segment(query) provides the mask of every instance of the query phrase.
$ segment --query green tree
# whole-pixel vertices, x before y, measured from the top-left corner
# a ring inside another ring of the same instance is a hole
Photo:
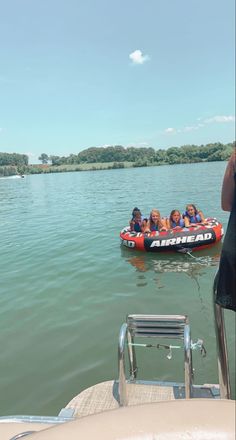
[[[28,156],[24,154],[12,153],[4,153],[0,152],[0,165],[3,166],[7,166],[28,165]]]
[[[41,156],[38,157],[38,160],[42,162],[42,164],[47,164],[49,160],[49,158],[47,154],[46,153],[42,153]]]
[[[50,155],[50,160],[52,164],[52,166],[58,166],[63,164],[64,163],[61,157],[60,156],[56,156],[52,155],[51,157]]]

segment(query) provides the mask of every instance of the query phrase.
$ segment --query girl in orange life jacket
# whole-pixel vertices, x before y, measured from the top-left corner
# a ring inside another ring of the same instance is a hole
[[[180,211],[179,211],[175,209],[171,211],[169,219],[167,217],[167,227],[168,229],[179,228],[183,228],[185,225],[185,223],[181,215]]]
[[[195,226],[200,223],[205,224],[206,224],[205,219],[203,215],[202,211],[197,210],[196,206],[193,204],[189,204],[186,206],[186,210],[183,215],[185,226],[186,227]]]
[[[145,228],[144,227],[144,232],[161,231],[166,231],[167,229],[165,220],[161,218],[159,210],[155,209],[153,209],[150,214],[149,221],[148,219],[147,224]]]

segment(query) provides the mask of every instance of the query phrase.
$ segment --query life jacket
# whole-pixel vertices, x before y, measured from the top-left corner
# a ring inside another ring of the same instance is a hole
[[[141,226],[142,222],[143,221],[135,221],[134,225],[133,226],[133,230],[136,232],[142,232]]]
[[[150,227],[150,231],[158,231],[158,225],[152,224]]]
[[[189,219],[190,223],[200,223],[201,221],[201,216],[199,214],[193,215],[195,216],[190,216],[186,210],[185,213],[184,212],[183,217],[187,217]]]
[[[177,223],[172,220],[170,221],[172,229],[173,228],[174,228],[178,226],[180,227],[184,227],[185,225],[184,220],[180,218],[179,223]]]
[[[140,232],[142,232],[142,228],[141,227],[143,223],[143,222],[147,222],[148,221],[147,217],[143,217],[142,215],[140,220],[135,220],[133,216],[131,221],[132,221],[136,222],[132,225],[131,226],[131,231]]]

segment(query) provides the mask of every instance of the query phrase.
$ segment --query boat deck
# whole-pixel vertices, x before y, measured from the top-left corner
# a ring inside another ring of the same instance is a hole
[[[64,410],[70,411],[71,415],[78,418],[108,410],[117,409],[119,406],[118,380],[113,380],[97,384],[83,391],[72,399],[67,405]],[[168,401],[185,398],[185,394],[184,385],[170,382],[167,383],[161,382],[136,381],[131,383],[127,382],[128,406],[164,401]],[[193,387],[193,398],[219,398],[219,385],[206,384],[204,385],[197,385]]]

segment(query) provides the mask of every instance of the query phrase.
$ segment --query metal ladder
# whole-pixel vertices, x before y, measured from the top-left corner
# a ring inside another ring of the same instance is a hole
[[[128,406],[127,389],[127,382],[125,368],[125,348],[128,347],[128,356],[130,368],[130,380],[133,381],[137,378],[137,366],[134,342],[134,337],[156,338],[169,339],[181,339],[184,344],[184,359],[185,381],[185,394],[186,398],[192,398],[192,379],[193,375],[192,364],[191,339],[189,321],[186,315],[140,315],[128,315],[126,322],[121,327],[119,336],[118,353],[119,385],[120,406]]]

